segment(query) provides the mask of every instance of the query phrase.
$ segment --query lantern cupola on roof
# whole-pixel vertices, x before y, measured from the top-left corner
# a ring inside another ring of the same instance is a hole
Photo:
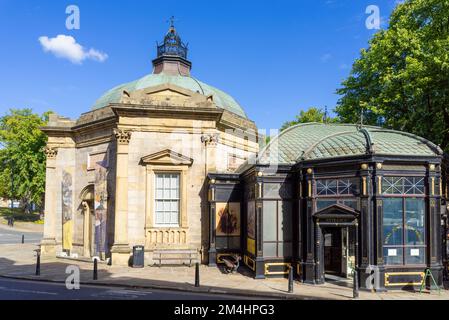
[[[188,50],[188,45],[183,43],[174,25],[174,16],[170,20],[170,27],[166,35],[162,44],[157,43],[157,58],[153,60],[154,74],[158,74],[163,73],[169,75],[178,75],[189,76],[192,65],[192,63],[187,60]]]

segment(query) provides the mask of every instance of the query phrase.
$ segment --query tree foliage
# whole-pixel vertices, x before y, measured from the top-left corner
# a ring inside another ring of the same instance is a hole
[[[449,153],[449,1],[435,0],[407,0],[397,6],[392,14],[388,29],[378,32],[369,43],[369,49],[362,49],[360,58],[355,61],[351,73],[337,92],[342,96],[335,110],[343,122],[358,123],[363,112],[365,123],[375,125],[381,124],[386,127],[415,133],[441,145],[444,150]]]
[[[10,113],[0,118],[0,142],[3,148],[0,151],[0,197],[21,200],[26,205],[32,202],[38,205],[43,204],[43,197],[45,190],[45,181],[46,159],[44,152],[44,148],[47,140],[46,136],[39,128],[45,126],[48,121],[49,112],[42,115],[35,114],[29,109],[12,109]]]
[[[285,122],[281,128],[281,132],[288,128],[298,124],[305,123],[312,123],[310,122],[322,123],[325,121],[329,123],[334,123],[338,121],[338,119],[334,118],[332,118],[324,111],[320,109],[315,107],[311,107],[306,111],[300,111],[300,114],[296,116],[296,119],[292,121]]]

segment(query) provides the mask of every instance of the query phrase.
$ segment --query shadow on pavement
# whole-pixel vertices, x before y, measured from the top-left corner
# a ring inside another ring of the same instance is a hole
[[[36,264],[18,264],[14,261],[6,258],[0,258],[0,277],[27,280],[46,281],[64,283],[69,274],[66,274],[66,267],[73,265],[80,267],[81,285],[102,285],[132,288],[147,289],[175,290],[185,292],[213,294],[224,294],[235,295],[245,297],[256,297],[270,299],[288,299],[311,300],[324,300],[324,298],[298,294],[288,295],[284,292],[273,287],[272,290],[277,290],[283,294],[279,294],[245,289],[239,289],[223,287],[219,285],[205,285],[195,289],[195,268],[188,268],[191,273],[191,281],[185,282],[175,282],[129,276],[118,276],[108,270],[109,267],[105,265],[99,265],[98,270],[98,281],[93,281],[93,264],[84,263],[81,265],[75,261],[73,264],[64,261],[58,262],[42,260],[40,268],[41,276],[35,276]],[[226,281],[226,277],[231,277],[234,275],[220,275],[222,281]],[[153,267],[147,267],[144,269],[139,269],[151,272]],[[130,269],[131,274],[134,269]]]

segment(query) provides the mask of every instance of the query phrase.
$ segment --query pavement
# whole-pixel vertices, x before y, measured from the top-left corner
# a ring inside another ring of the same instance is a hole
[[[25,243],[30,244],[40,244],[42,237],[42,232],[31,232],[32,229],[29,227],[16,227],[12,228],[4,225],[0,225],[0,245],[11,244],[16,244],[21,243],[23,235]],[[36,227],[35,230],[39,230]]]
[[[0,276],[4,279],[43,281],[57,283],[65,283],[67,276],[66,271],[67,267],[72,266],[79,267],[81,286],[90,286],[119,287],[134,290],[160,290],[193,295],[202,294],[245,298],[272,299],[333,300],[352,300],[353,295],[351,283],[347,281],[341,281],[335,280],[326,282],[326,284],[317,286],[295,282],[293,295],[288,293],[288,281],[284,279],[274,279],[256,280],[251,277],[246,268],[242,267],[239,273],[230,275],[224,273],[221,269],[204,266],[200,266],[200,289],[194,286],[195,268],[181,267],[149,267],[138,269],[102,264],[98,264],[98,280],[93,281],[93,264],[89,262],[71,260],[52,257],[42,257],[41,264],[41,276],[35,276],[36,250],[38,246],[31,244],[9,244],[0,246]],[[437,291],[418,293],[402,291],[392,291],[385,293],[374,293],[361,291],[359,299],[364,300],[449,300],[449,291],[443,289],[440,296]]]

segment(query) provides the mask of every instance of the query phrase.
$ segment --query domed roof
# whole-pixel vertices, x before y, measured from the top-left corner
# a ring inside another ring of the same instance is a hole
[[[375,127],[365,126],[361,128],[357,125],[309,123],[294,126],[284,131],[271,141],[260,153],[257,162],[261,164],[277,163],[282,164],[295,164],[301,161],[320,159],[328,159],[369,154],[376,155],[403,156],[441,156],[443,152],[440,147],[423,138],[408,133]]]
[[[99,109],[107,106],[112,103],[119,103],[121,99],[123,91],[131,92],[148,88],[154,87],[165,84],[173,84],[188,90],[208,96],[212,95],[215,103],[220,108],[224,109],[244,118],[248,118],[243,109],[233,97],[222,91],[198,80],[190,76],[174,75],[162,74],[151,74],[132,82],[120,85],[108,91],[99,99],[96,102],[92,109]]]

